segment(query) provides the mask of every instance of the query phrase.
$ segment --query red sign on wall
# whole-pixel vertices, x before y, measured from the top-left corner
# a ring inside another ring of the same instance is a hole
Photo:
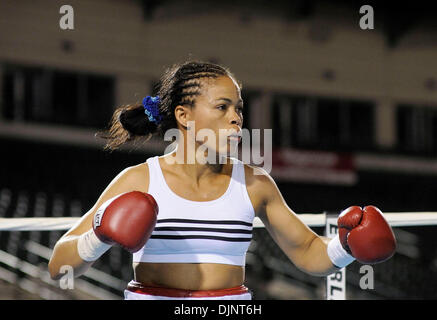
[[[281,148],[273,150],[272,155],[272,169],[271,174],[277,181],[289,181],[311,183],[346,185],[353,185],[357,182],[357,178],[354,155],[347,153],[341,153],[317,151],[312,151]]]

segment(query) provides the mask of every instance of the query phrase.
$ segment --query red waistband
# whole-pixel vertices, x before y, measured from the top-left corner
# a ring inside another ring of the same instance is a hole
[[[140,283],[133,281],[127,284],[127,290],[135,293],[151,295],[157,296],[174,297],[215,297],[233,295],[238,295],[246,293],[250,293],[249,292],[248,288],[243,285],[235,287],[223,289],[213,290],[190,290],[158,287],[144,286]]]

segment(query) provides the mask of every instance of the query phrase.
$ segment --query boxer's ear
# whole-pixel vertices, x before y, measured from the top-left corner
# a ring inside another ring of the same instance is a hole
[[[187,130],[188,130],[188,122],[194,120],[193,117],[192,110],[189,106],[179,105],[175,107],[174,115],[175,115],[176,122],[183,128]]]

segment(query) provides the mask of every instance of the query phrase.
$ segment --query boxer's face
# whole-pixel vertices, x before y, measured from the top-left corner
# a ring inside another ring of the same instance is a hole
[[[241,139],[237,137],[229,137],[233,134],[241,134],[243,123],[243,102],[239,85],[231,78],[227,76],[223,76],[216,78],[205,78],[201,80],[201,87],[200,94],[196,96],[194,108],[182,107],[184,111],[178,106],[177,109],[180,115],[184,115],[180,118],[192,131],[193,122],[197,148],[202,145],[204,151],[207,149],[212,151],[216,154],[227,155],[233,155]]]
[[[195,129],[197,140],[197,144],[206,146],[217,153],[225,155],[235,151],[241,139],[237,137],[230,137],[231,134],[241,134],[243,122],[243,103],[239,86],[234,79],[227,76],[222,76],[218,78],[202,79],[201,94],[196,97],[195,107],[191,110],[190,119],[195,122]],[[214,133],[214,138],[211,142],[209,138],[202,137],[202,133],[207,131],[201,129],[210,129],[210,133]]]

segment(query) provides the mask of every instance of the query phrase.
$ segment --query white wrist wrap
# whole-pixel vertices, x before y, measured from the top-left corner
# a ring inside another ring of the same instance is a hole
[[[96,235],[93,229],[90,229],[89,231],[83,234],[78,238],[77,245],[78,253],[82,260],[90,262],[96,260],[108,250],[111,248],[111,245],[105,243],[100,240]]]
[[[348,265],[356,259],[348,253],[342,246],[340,242],[339,237],[337,234],[328,244],[327,248],[327,252],[329,257],[334,265],[340,268],[342,268]]]

